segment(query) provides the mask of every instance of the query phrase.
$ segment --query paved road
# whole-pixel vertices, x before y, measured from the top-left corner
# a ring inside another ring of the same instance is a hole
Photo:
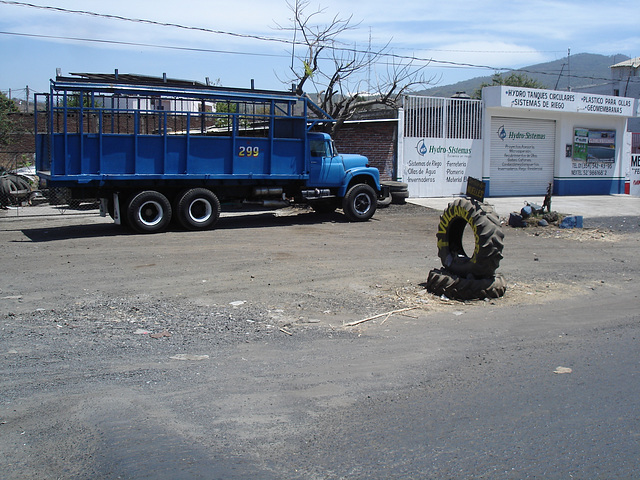
[[[571,231],[548,229],[506,230],[505,257],[500,268],[510,285],[504,298],[488,302],[453,302],[430,295],[422,289],[428,269],[437,266],[435,235],[439,213],[410,205],[390,207],[365,224],[346,224],[340,216],[228,217],[214,232],[171,232],[151,236],[131,235],[98,218],[13,219],[1,225],[5,280],[0,298],[0,439],[0,478],[309,479],[509,479],[536,478],[629,479],[636,475],[640,450],[640,373],[638,271],[640,267],[640,225],[638,217],[607,219],[602,227]],[[344,323],[412,305],[420,308],[346,328]],[[554,373],[558,367],[570,368],[572,373]]]

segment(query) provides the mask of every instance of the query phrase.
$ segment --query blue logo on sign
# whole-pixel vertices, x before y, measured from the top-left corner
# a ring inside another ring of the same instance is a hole
[[[498,133],[499,138],[504,141],[507,135],[505,130],[504,125],[499,128],[497,133]]]
[[[420,156],[424,156],[427,152],[428,151],[427,147],[424,142],[424,139],[423,139],[419,141],[416,147],[417,151]]]

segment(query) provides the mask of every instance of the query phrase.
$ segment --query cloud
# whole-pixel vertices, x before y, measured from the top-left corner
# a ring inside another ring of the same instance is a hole
[[[610,0],[604,5],[598,0],[488,0],[482,2],[467,0],[430,1],[406,0],[391,5],[388,0],[369,0],[365,2],[345,2],[341,0],[309,0],[307,13],[326,7],[326,15],[317,17],[318,21],[330,22],[337,15],[342,18],[352,15],[355,28],[341,37],[344,46],[366,50],[371,42],[374,51],[388,44],[392,53],[406,57],[433,58],[451,63],[431,63],[428,69],[443,74],[456,70],[470,77],[488,72],[472,68],[455,67],[452,63],[486,65],[496,68],[514,68],[564,57],[569,47],[574,53],[587,52],[637,56],[640,49],[640,38],[637,33],[637,4],[628,0]],[[289,62],[269,55],[288,55],[290,44],[155,25],[4,4],[0,4],[0,30],[43,35],[79,37],[146,44],[228,51],[236,54],[201,54],[132,46],[92,43],[60,42],[0,36],[11,74],[0,72],[0,76],[15,84],[31,82],[22,72],[35,72],[27,56],[14,53],[26,51],[24,45],[39,49],[30,56],[42,57],[63,67],[73,61],[74,65],[91,65],[98,71],[103,56],[105,72],[121,65],[145,65],[138,58],[153,59],[158,69],[182,71],[186,74],[238,77],[233,83],[245,84],[247,76],[269,79],[286,71]],[[87,2],[83,0],[56,0],[55,5],[69,10],[88,10],[103,14],[151,20],[261,37],[276,37],[289,41],[293,34],[275,29],[276,24],[290,27],[292,14],[284,0],[237,0],[231,1],[191,0],[187,2],[112,0],[108,2]],[[265,58],[249,57],[245,54],[258,54]],[[41,5],[52,4],[37,0],[31,0]]]

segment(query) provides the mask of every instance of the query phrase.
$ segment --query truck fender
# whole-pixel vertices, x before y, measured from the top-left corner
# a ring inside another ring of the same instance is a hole
[[[353,169],[346,172],[343,183],[338,190],[338,196],[343,198],[350,187],[357,183],[362,183],[369,184],[376,192],[379,196],[382,190],[379,179],[379,173],[377,169],[368,167],[366,168]]]

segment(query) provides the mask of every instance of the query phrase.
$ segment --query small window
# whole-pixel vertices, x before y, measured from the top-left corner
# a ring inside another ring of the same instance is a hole
[[[327,146],[328,146],[326,142],[321,140],[311,140],[310,143],[311,152],[311,156],[318,157],[326,156],[330,156],[329,152],[327,152]]]

